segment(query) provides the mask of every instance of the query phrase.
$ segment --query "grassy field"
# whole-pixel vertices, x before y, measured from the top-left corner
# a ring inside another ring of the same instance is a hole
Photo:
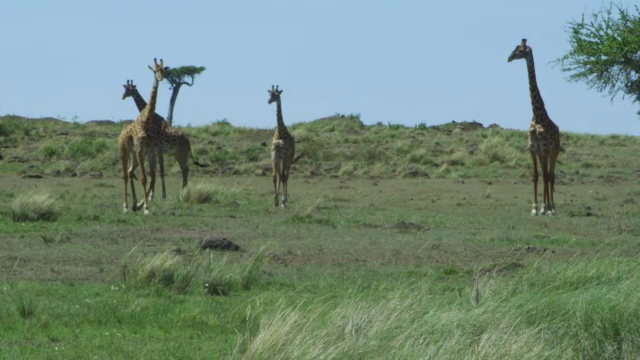
[[[289,209],[273,209],[268,147],[273,130],[238,128],[224,121],[197,128],[182,128],[190,137],[197,160],[211,165],[202,169],[192,166],[188,197],[180,197],[180,174],[174,160],[166,157],[168,199],[155,198],[150,205],[151,214],[122,213],[122,182],[115,141],[123,123],[76,124],[47,119],[0,117],[0,358],[102,358],[371,359],[637,358],[640,353],[640,247],[638,137],[563,134],[556,198],[557,216],[531,217],[530,160],[525,150],[526,133],[468,123],[407,127],[391,124],[363,125],[357,115],[338,115],[289,127],[305,156],[292,170]],[[239,252],[200,250],[204,238],[227,239],[243,248]]]

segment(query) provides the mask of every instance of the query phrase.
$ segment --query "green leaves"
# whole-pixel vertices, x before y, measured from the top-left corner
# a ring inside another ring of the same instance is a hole
[[[562,71],[571,73],[568,80],[576,82],[583,81],[591,88],[595,88],[598,92],[606,92],[613,98],[619,93],[633,97],[635,102],[640,101],[640,11],[638,7],[634,7],[636,15],[617,5],[610,5],[586,17],[584,13],[579,21],[572,21],[568,23],[567,31],[571,48],[565,55],[554,62],[560,66]]]
[[[175,88],[178,84],[192,86],[194,82],[195,77],[206,69],[205,67],[187,66],[183,66],[175,68],[168,68],[165,72],[164,79],[169,82],[172,88]]]
[[[169,125],[173,127],[173,113],[179,91],[182,85],[192,86],[196,76],[204,71],[206,67],[186,66],[182,66],[177,68],[165,68],[164,79],[169,82],[172,93],[170,100],[169,111],[166,120]]]

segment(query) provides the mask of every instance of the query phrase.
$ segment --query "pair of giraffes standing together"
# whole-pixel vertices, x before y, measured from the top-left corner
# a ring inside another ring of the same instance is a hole
[[[154,67],[148,66],[155,73],[149,102],[146,103],[131,81],[127,81],[123,98],[132,96],[140,112],[138,118],[123,130],[120,136],[118,145],[123,168],[124,188],[124,213],[128,212],[127,197],[127,182],[131,187],[133,211],[143,208],[145,215],[149,213],[148,202],[152,197],[155,184],[156,164],[159,160],[162,184],[163,198],[165,198],[164,169],[163,152],[172,152],[180,165],[183,179],[183,190],[188,184],[188,161],[189,155],[196,166],[204,166],[193,159],[189,139],[179,130],[168,126],[162,117],[155,113],[158,86],[164,75],[163,61],[158,62],[154,58]],[[538,212],[537,194],[538,174],[538,160],[542,169],[543,187],[542,204],[538,213],[551,215],[556,213],[554,202],[555,166],[560,149],[560,134],[558,126],[548,116],[536,81],[534,61],[532,49],[526,43],[524,38],[508,57],[508,62],[518,59],[525,59],[527,66],[529,85],[533,116],[529,129],[528,148],[532,159],[533,201],[531,215],[536,216]],[[280,95],[284,91],[273,85],[269,91],[269,104],[275,102],[277,109],[277,127],[273,136],[271,155],[274,190],[274,206],[278,208],[281,184],[282,194],[281,204],[284,209],[288,203],[288,180],[291,167],[301,156],[295,157],[295,140],[284,125]],[[139,165],[141,172],[141,181],[144,197],[138,204],[134,186],[135,170]],[[148,189],[144,162],[145,157],[149,164],[150,181]],[[129,166],[129,157],[133,160]]]

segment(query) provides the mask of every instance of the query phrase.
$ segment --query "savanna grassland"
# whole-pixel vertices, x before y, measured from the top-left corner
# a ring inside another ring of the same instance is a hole
[[[194,157],[208,168],[191,167],[190,186],[181,197],[180,169],[170,156],[166,156],[168,198],[162,201],[158,185],[148,215],[122,212],[123,184],[115,140],[125,123],[95,122],[84,124],[4,115],[0,123],[0,358],[71,358],[388,359],[490,359],[637,358],[640,354],[640,233],[638,137],[563,133],[557,172],[556,216],[530,217],[532,190],[525,132],[465,123],[409,127],[392,124],[363,125],[358,115],[337,115],[288,127],[305,156],[292,168],[289,209],[274,208],[268,156],[272,130],[241,128],[222,120],[206,126],[181,128],[191,139]],[[204,238],[231,240],[241,251],[202,250],[199,245]]]

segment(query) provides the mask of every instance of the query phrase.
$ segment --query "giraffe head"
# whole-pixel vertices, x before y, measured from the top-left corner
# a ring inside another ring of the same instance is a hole
[[[274,88],[273,84],[270,91],[269,89],[268,92],[270,95],[270,97],[268,101],[268,105],[272,103],[280,100],[280,94],[284,91],[278,89],[278,85],[277,84]]]
[[[531,56],[531,48],[526,44],[527,40],[526,39],[522,39],[522,41],[513,51],[508,58],[508,62],[512,62],[510,61],[520,59],[525,59]]]
[[[137,90],[136,87],[136,85],[134,85],[132,80],[127,80],[127,83],[124,85],[123,86],[125,90],[122,96],[122,98],[123,100],[127,98],[128,97],[133,96]]]
[[[164,72],[169,68],[163,66],[163,61],[161,58],[159,63],[158,63],[156,58],[154,58],[154,67],[149,66],[149,70],[150,68],[154,73],[156,78],[159,82],[163,80],[164,76]]]

